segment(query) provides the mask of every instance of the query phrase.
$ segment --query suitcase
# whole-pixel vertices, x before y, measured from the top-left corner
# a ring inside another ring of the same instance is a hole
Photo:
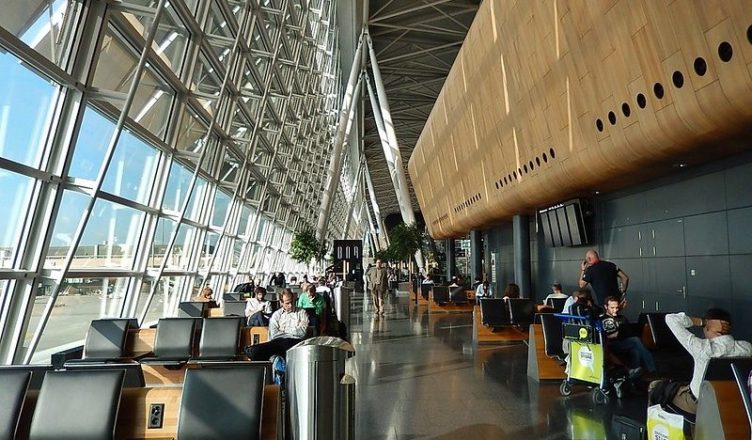
[[[615,439],[622,440],[646,440],[646,428],[645,424],[636,421],[627,417],[614,415],[612,421],[612,431]]]

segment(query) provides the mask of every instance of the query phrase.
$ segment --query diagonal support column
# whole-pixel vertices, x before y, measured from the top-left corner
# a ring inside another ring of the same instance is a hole
[[[362,69],[361,56],[363,45],[363,33],[361,33],[353,61],[347,86],[340,111],[332,156],[329,167],[327,184],[322,195],[322,201],[317,224],[316,235],[319,240],[323,240],[326,235],[326,231],[340,178],[344,157],[343,146],[354,115],[354,108],[353,103],[357,101],[361,83],[361,77],[360,73]]]
[[[384,151],[403,220],[408,225],[414,225],[416,222],[408,189],[408,185],[388,102],[376,56],[370,36],[366,31],[366,37],[370,56],[371,66],[378,98],[378,106],[369,80],[367,83],[371,104]],[[420,269],[425,271],[422,253],[419,249],[415,255],[416,261]]]
[[[342,234],[342,240],[346,239],[347,237],[352,220],[356,200],[358,184],[363,168],[364,159],[360,159],[362,160],[359,162],[355,177],[353,187],[354,189],[352,198],[349,204],[348,211],[346,219],[346,224]]]
[[[374,216],[377,222],[378,232],[375,237],[380,249],[385,249],[388,247],[389,243],[388,235],[385,227],[375,195],[374,189],[367,163],[366,161],[364,164],[364,169],[365,179],[369,197],[371,201]],[[373,232],[376,232],[375,227]]]

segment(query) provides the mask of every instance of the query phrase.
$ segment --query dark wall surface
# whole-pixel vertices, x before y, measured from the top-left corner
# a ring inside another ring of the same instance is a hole
[[[580,263],[590,246],[599,251],[601,258],[615,263],[630,276],[627,316],[634,320],[640,312],[660,312],[683,311],[700,316],[709,306],[721,307],[730,311],[735,321],[734,335],[752,340],[752,243],[752,154],[745,154],[696,168],[673,171],[672,176],[616,193],[594,197],[593,202],[594,213],[593,238],[589,247],[547,248],[533,221],[531,225],[531,248],[533,287],[537,299],[545,297],[553,280],[561,281],[567,293],[576,288]],[[491,252],[497,252],[497,278],[502,286],[513,281],[511,223],[498,226],[487,232]]]

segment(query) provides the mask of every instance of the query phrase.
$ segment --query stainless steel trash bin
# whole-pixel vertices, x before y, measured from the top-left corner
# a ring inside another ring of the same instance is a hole
[[[353,290],[347,287],[336,287],[334,290],[334,297],[335,312],[339,321],[345,324],[348,334],[349,339],[350,323],[350,301],[353,291]]]
[[[355,380],[345,373],[345,361],[355,353],[351,344],[339,338],[331,337],[315,337],[303,341],[287,351],[287,388],[290,416],[290,431],[292,440],[348,440],[354,437],[354,394]]]

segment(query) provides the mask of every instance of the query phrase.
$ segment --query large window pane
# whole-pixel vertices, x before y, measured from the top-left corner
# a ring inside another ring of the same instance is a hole
[[[77,25],[81,4],[80,0],[0,0],[0,26],[20,39],[29,46],[63,68],[68,57],[68,50],[70,46],[70,35]]]
[[[169,259],[167,263],[167,268],[180,269],[186,269],[188,265],[193,248],[192,246],[196,239],[198,231],[192,226],[185,224],[181,224],[178,230],[176,241],[171,251]]]
[[[176,222],[167,218],[161,217],[158,221],[148,263],[150,267],[160,267],[164,259],[167,246],[171,236],[176,227]]]
[[[0,71],[2,75],[0,82],[0,156],[15,161],[34,167],[38,166],[47,136],[55,104],[59,91],[55,84],[43,78],[20,63],[18,59],[6,52],[0,52]]]
[[[76,250],[72,267],[82,268],[107,267],[131,268],[135,254],[135,248],[142,230],[144,214],[137,210],[101,199],[96,202],[80,243]]]
[[[192,173],[183,166],[173,161],[168,179],[167,187],[163,201],[163,210],[175,212],[180,212],[187,196]],[[197,220],[200,212],[200,205],[199,201],[203,199],[204,192],[207,186],[206,180],[198,177],[186,211],[186,217],[195,221]]]
[[[204,141],[208,128],[192,110],[188,109],[183,112],[178,129],[176,148],[182,151],[186,151],[194,153],[198,153],[203,146]]]
[[[219,190],[217,190],[215,195],[214,206],[211,223],[212,226],[223,227],[230,203],[231,197],[223,192]]]
[[[185,54],[185,50],[189,34],[186,28],[180,20],[171,4],[168,2],[165,6],[154,39],[152,47],[156,54],[172,69],[175,74],[179,76]],[[144,38],[146,33],[153,22],[153,17],[146,15],[139,15],[125,12],[126,21],[136,29]],[[149,1],[141,6],[153,6],[153,2]]]
[[[0,328],[2,328],[7,318],[8,318],[9,306],[7,303],[10,297],[10,289],[12,289],[15,281],[11,280],[0,280]]]
[[[95,86],[103,89],[127,93],[133,80],[138,61],[138,55],[133,47],[125,43],[121,35],[110,26],[103,40],[93,82]],[[166,131],[166,123],[170,111],[173,95],[172,91],[156,73],[148,68],[143,71],[129,114],[132,119],[156,135],[163,138]],[[122,110],[123,100],[114,100],[113,104]]]
[[[151,193],[158,159],[158,151],[149,145],[134,136],[130,132],[124,131],[119,141],[112,160],[109,166],[103,185],[104,190],[131,200],[146,204]]]
[[[66,190],[62,195],[60,207],[53,228],[49,251],[44,264],[44,268],[51,268],[62,267],[64,262],[65,257],[72,245],[75,232],[90,198],[83,194]]]
[[[115,128],[115,124],[96,110],[89,106],[85,110],[74,152],[69,172],[69,176],[82,178],[90,180],[95,180],[104,159],[105,154]]]
[[[91,320],[106,317],[119,317],[121,312],[123,299],[128,286],[129,278],[65,278],[60,293],[55,303],[36,350],[32,358],[32,363],[47,363],[51,354],[67,347],[82,344]],[[42,289],[35,299],[35,303],[32,313],[32,319],[38,322],[43,311],[50,298],[51,289]],[[31,336],[38,326],[30,324],[26,339],[26,346],[30,342]]]
[[[29,205],[34,183],[34,179],[25,176],[0,169],[0,206],[4,211],[0,217],[0,268],[11,268],[25,220],[28,218]]]
[[[202,268],[208,268],[210,262],[214,253],[218,251],[219,234],[212,232],[206,232],[205,238],[201,253],[201,257],[199,267]]]
[[[103,190],[142,203],[147,203],[149,197],[158,159],[158,151],[135,136],[128,130],[123,130],[115,150],[103,183]],[[95,180],[104,160],[107,148],[115,129],[115,124],[105,116],[89,106],[84,113],[83,120],[74,151],[69,176],[91,180]]]
[[[152,300],[143,323],[147,325],[156,322],[159,318],[173,316],[183,294],[191,289],[192,281],[191,277],[183,276],[173,276],[169,277],[162,277],[158,283]],[[149,286],[147,289],[152,285],[144,282],[144,286]]]

